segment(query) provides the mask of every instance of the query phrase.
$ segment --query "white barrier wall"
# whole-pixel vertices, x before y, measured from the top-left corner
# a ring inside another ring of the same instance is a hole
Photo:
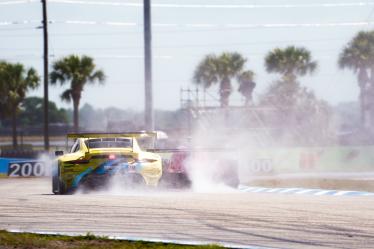
[[[50,168],[46,162],[32,159],[9,158],[0,158],[0,176],[3,177],[40,177],[50,175]]]
[[[276,148],[266,149],[244,150],[239,153],[241,174],[246,175],[268,175],[294,173],[323,172],[363,172],[374,171],[374,147],[370,146],[371,147],[324,147],[302,148]]]

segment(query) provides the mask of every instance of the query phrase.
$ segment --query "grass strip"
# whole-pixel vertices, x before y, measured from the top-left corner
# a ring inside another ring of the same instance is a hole
[[[255,186],[273,188],[292,188],[296,187],[301,188],[331,189],[336,190],[344,190],[363,191],[374,192],[374,181],[372,180],[339,179],[319,178],[307,178],[281,179],[273,178],[275,179],[253,180],[247,183],[248,186]]]
[[[0,230],[0,248],[3,249],[73,249],[136,249],[145,248],[160,249],[158,248],[175,249],[200,248],[205,249],[217,249],[222,247],[215,245],[201,245],[197,246],[185,245],[181,245],[169,243],[157,243],[142,241],[135,241],[113,240],[106,237],[96,236],[89,233],[84,236],[75,236],[53,235],[44,235],[29,233],[13,233],[2,230]]]

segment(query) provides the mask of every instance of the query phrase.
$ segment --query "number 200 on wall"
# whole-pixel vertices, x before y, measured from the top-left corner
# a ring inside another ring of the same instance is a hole
[[[8,176],[11,177],[39,177],[44,176],[46,175],[46,171],[44,163],[40,162],[13,162],[15,163],[10,163],[8,169]]]

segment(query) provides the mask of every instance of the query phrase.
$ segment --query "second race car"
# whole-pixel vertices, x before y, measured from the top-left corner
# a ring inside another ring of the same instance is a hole
[[[232,154],[225,151],[214,149],[198,149],[163,150],[159,150],[158,152],[163,159],[163,171],[162,182],[170,187],[190,187],[193,183],[194,178],[214,184],[222,184],[233,188],[237,188],[240,182],[239,177],[239,171],[238,162],[231,158]]]

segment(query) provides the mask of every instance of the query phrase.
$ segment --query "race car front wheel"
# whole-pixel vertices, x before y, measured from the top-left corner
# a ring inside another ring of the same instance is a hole
[[[52,172],[52,192],[57,195],[67,194],[66,193],[65,186],[63,182],[61,181],[60,176],[60,169],[59,165],[55,165]]]

